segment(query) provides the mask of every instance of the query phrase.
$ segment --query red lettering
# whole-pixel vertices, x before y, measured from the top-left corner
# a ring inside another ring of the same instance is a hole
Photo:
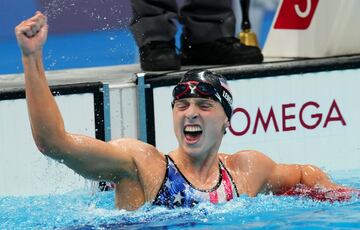
[[[310,101],[306,103],[301,107],[299,115],[300,122],[303,127],[307,129],[315,129],[320,123],[322,119],[322,114],[318,113],[314,114],[311,115],[311,118],[315,118],[317,119],[315,123],[312,125],[308,124],[307,125],[303,119],[303,113],[305,109],[309,106],[313,106],[317,108],[319,108],[319,104],[315,102],[311,101]]]
[[[294,103],[282,104],[281,109],[282,132],[295,131],[301,125],[303,128],[311,130],[318,128],[321,124],[324,116],[325,120],[323,126],[324,129],[332,122],[340,122],[343,126],[347,125],[345,120],[335,99],[334,99],[331,104],[325,119],[325,114],[319,112],[305,113],[313,108],[317,109],[321,108],[318,102],[312,101],[307,102],[302,105],[299,111],[293,109],[296,109],[296,104]],[[252,128],[252,134],[256,134],[261,125],[265,133],[273,126],[276,132],[280,131],[277,118],[273,106],[271,106],[268,114],[262,114],[261,108],[258,106],[253,125],[251,122],[252,118],[247,110],[243,108],[236,108],[233,113],[233,118],[229,128],[231,133],[236,136],[243,136]],[[234,126],[234,121],[243,125],[237,130],[235,130]],[[297,115],[299,116],[298,120],[295,120]],[[311,117],[304,119],[306,115]]]
[[[260,120],[266,134],[266,132],[270,123],[270,121],[272,121],[274,125],[274,127],[277,133],[279,130],[278,125],[276,120],[274,112],[272,106],[271,108],[268,115],[266,122],[265,121],[261,112],[260,108],[259,107],[255,118],[255,122],[252,134],[256,134],[257,130],[257,128],[259,120]]]
[[[276,20],[274,26],[275,29],[286,29],[303,30],[307,29],[310,25],[316,10],[319,0],[283,0]]]
[[[233,117],[238,113],[243,113],[246,117],[246,123],[247,121],[245,129],[241,131],[235,131],[232,126],[230,122],[230,126],[229,129],[232,134],[236,136],[242,136],[246,134],[250,127],[250,116],[249,114],[245,109],[241,108],[236,108],[233,112]]]
[[[334,99],[330,107],[329,111],[325,120],[324,125],[323,127],[326,128],[330,121],[331,122],[336,121],[340,121],[344,127],[345,125],[346,127],[346,123],[343,117],[337,104],[335,99]],[[333,110],[335,110],[337,114],[337,116],[332,117]]]
[[[291,131],[296,130],[296,128],[295,126],[291,126],[287,127],[286,125],[286,121],[289,120],[295,119],[295,115],[288,115],[287,116],[286,111],[288,108],[292,108],[295,107],[295,103],[291,103],[289,104],[283,104],[282,107],[282,121],[283,131]]]

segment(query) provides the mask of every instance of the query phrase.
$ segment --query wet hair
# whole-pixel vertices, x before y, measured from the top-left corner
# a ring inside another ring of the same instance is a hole
[[[233,100],[231,92],[226,80],[225,77],[209,70],[200,69],[191,70],[186,72],[178,84],[173,91],[173,99],[172,106],[176,100],[184,98],[198,97],[205,98],[210,98],[214,100],[219,102],[222,106],[229,121],[230,121],[232,114],[232,106]],[[214,93],[210,94],[211,95],[206,95],[199,93],[195,90],[188,91],[180,96],[181,97],[176,96],[176,87],[183,84],[188,82],[193,83],[191,82],[205,83],[211,85],[215,89]]]

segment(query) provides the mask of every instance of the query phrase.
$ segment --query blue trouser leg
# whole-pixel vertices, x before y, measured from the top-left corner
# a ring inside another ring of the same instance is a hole
[[[232,0],[187,0],[185,4],[181,9],[180,14],[180,19],[184,27],[183,34],[185,39],[190,43],[194,43],[194,44],[207,42],[211,42],[217,39],[224,37],[233,37],[235,33],[235,25],[236,21],[234,13],[232,7]]]
[[[177,29],[175,22],[173,21],[177,19],[178,10],[176,0],[131,0],[131,3],[133,12],[133,16],[130,28],[139,47],[140,47],[152,41],[169,41],[173,39],[176,33]]]
[[[184,38],[190,43],[197,43],[210,42],[222,37],[230,37],[234,36],[235,30],[235,17],[232,8],[232,4],[231,0],[186,0],[180,11],[180,21],[184,26]],[[175,0],[132,0],[131,3],[133,11],[133,18],[131,24],[131,30],[137,43],[140,47],[152,41],[169,41],[174,38],[177,29],[174,20],[177,19],[178,12],[178,8]]]

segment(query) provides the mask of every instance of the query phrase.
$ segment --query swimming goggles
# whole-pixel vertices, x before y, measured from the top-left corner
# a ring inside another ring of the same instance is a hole
[[[190,94],[194,95],[198,94],[199,96],[210,97],[214,97],[219,101],[221,102],[221,98],[219,94],[217,89],[215,87],[208,83],[195,81],[188,81],[186,82],[182,82],[178,83],[176,87],[174,88],[172,96],[176,100],[183,98],[185,95]]]

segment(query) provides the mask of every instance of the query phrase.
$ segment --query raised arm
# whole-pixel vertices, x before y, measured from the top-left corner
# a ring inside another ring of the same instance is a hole
[[[26,98],[33,137],[39,150],[46,155],[65,164],[80,174],[87,178],[117,181],[124,177],[135,177],[137,174],[137,167],[136,163],[141,157],[154,155],[158,154],[157,150],[151,146],[136,140],[122,140],[108,143],[89,137],[78,135],[70,134],[65,131],[63,119],[48,86],[42,60],[42,48],[46,41],[48,29],[46,18],[43,14],[37,11],[34,17],[22,22],[16,27],[15,31],[18,42],[22,52],[22,59],[24,68],[25,78]]]

